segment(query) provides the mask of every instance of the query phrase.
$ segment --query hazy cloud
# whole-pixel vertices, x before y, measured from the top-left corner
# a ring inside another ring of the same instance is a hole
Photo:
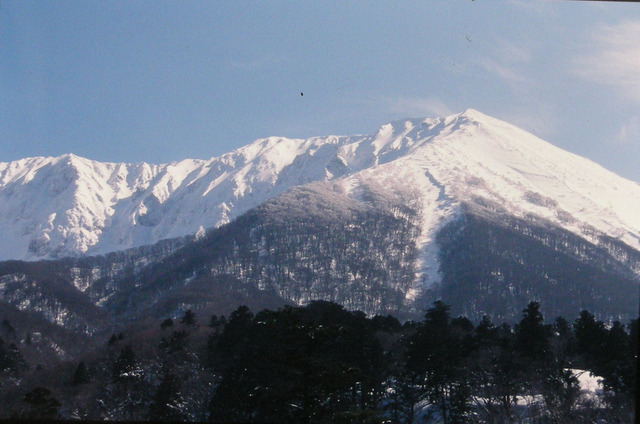
[[[527,64],[531,62],[533,55],[531,49],[515,43],[508,41],[504,40],[499,43],[498,48],[498,53],[503,59],[507,60],[512,63],[521,64]]]
[[[552,142],[554,138],[558,136],[558,130],[560,125],[559,121],[561,115],[555,106],[542,101],[536,102],[528,102],[520,106],[511,108],[497,113],[496,116],[506,121],[547,141]]]
[[[640,120],[637,116],[632,116],[627,123],[623,124],[618,133],[617,137],[617,141],[624,144],[640,144]]]
[[[500,40],[493,46],[489,50],[487,55],[477,57],[473,60],[475,64],[487,72],[512,88],[522,89],[531,81],[527,71],[533,56],[531,49],[525,46],[516,44],[507,40]]]
[[[391,113],[400,114],[406,117],[417,117],[434,116],[445,117],[454,113],[449,107],[440,100],[436,98],[426,97],[422,98],[416,97],[398,97],[400,98],[389,99]]]
[[[601,25],[594,29],[593,34],[585,45],[586,49],[574,59],[574,72],[581,78],[601,84],[613,87],[623,95],[629,97],[636,102],[640,102],[640,21],[628,21],[613,25]]]
[[[478,60],[478,64],[486,70],[492,74],[498,77],[506,82],[510,84],[521,83],[525,81],[523,74],[519,72],[515,69],[511,67],[505,65],[487,57],[483,57]]]

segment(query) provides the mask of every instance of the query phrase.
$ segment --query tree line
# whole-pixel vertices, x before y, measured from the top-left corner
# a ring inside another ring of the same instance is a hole
[[[425,422],[464,423],[468,422],[519,423],[630,422],[633,415],[636,383],[635,350],[638,322],[605,324],[585,309],[572,323],[561,317],[546,324],[538,302],[528,303],[518,323],[496,325],[486,316],[476,323],[463,316],[451,317],[449,305],[437,300],[420,321],[400,322],[391,315],[368,317],[363,312],[349,311],[333,302],[315,301],[304,307],[287,307],[255,313],[241,305],[227,317],[214,315],[202,323],[194,311],[188,310],[178,319],[167,318],[136,335],[117,334],[110,337],[101,351],[35,379],[26,378],[27,366],[17,345],[0,340],[0,360],[3,376],[2,385],[14,402],[4,402],[4,417],[176,421],[317,423],[412,423]],[[598,390],[585,390],[579,381],[592,374],[602,381]],[[23,376],[23,384],[11,386],[11,382]]]

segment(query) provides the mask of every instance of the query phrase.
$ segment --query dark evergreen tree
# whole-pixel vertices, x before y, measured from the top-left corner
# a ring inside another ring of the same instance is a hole
[[[116,345],[114,344],[118,341],[118,337],[114,334],[112,334],[108,341],[108,345],[111,346]]]
[[[170,318],[166,318],[160,325],[161,329],[163,330],[174,325],[173,320]]]
[[[210,319],[208,326],[213,329],[216,334],[221,332],[226,324],[226,318],[223,316],[218,317],[217,315],[213,314]]]
[[[393,375],[393,384],[389,391],[389,397],[388,402],[385,408],[387,415],[391,418],[393,422],[400,422],[410,424],[414,423],[417,413],[416,406],[424,397],[423,380],[421,375],[414,371],[405,369],[402,367],[398,367],[399,369]]]
[[[515,326],[516,340],[515,347],[520,356],[526,361],[531,364],[540,364],[549,360],[551,352],[550,340],[551,334],[551,327],[543,325],[544,319],[539,309],[540,305],[536,302],[530,302],[527,307],[523,310],[523,317],[519,323]]]
[[[220,323],[217,315],[215,314],[213,314],[210,319],[208,326],[212,328],[216,328],[218,327]]]
[[[551,347],[553,354],[558,362],[560,364],[565,367],[569,367],[573,366],[571,359],[576,354],[577,350],[576,343],[577,343],[573,332],[571,326],[567,320],[561,317],[557,317],[553,325],[553,336],[551,340]]]
[[[223,368],[228,365],[225,361],[234,362],[242,353],[243,345],[247,343],[251,336],[251,331],[253,326],[252,322],[254,315],[247,306],[242,305],[232,312],[221,336],[218,342],[209,346],[210,350],[222,363],[221,365]]]
[[[134,379],[137,377],[136,372],[136,357],[131,345],[126,345],[121,351],[118,358],[116,360],[113,365],[112,374],[112,380],[115,382],[122,382]]]
[[[374,327],[377,331],[389,332],[390,333],[399,332],[402,328],[402,324],[398,320],[398,319],[390,315],[383,316],[381,315],[377,315],[372,318],[371,322]]]
[[[36,387],[24,395],[23,401],[31,408],[27,413],[25,418],[31,420],[41,420],[54,419],[58,417],[58,412],[61,405],[59,401],[55,399],[49,389],[42,387]]]
[[[155,393],[151,404],[149,408],[149,417],[152,422],[160,422],[169,421],[173,422],[186,420],[186,415],[181,404],[182,400],[180,392],[180,380],[172,373],[165,370]]]
[[[567,369],[561,366],[549,367],[549,369],[542,377],[542,383],[541,394],[544,400],[546,413],[547,418],[553,423],[570,423],[577,422],[579,417],[578,404],[580,397],[580,388],[578,379],[571,369]]]
[[[188,334],[187,331],[180,330],[178,331],[173,331],[171,335],[167,338],[163,337],[160,343],[160,348],[167,353],[172,353],[184,350],[187,345]]]
[[[576,343],[576,352],[580,357],[581,368],[591,370],[597,374],[601,372],[601,362],[599,358],[603,358],[607,335],[607,331],[603,322],[595,319],[594,315],[588,311],[582,310],[578,319],[573,324]]]
[[[551,347],[552,326],[544,324],[544,318],[539,309],[540,305],[536,302],[530,302],[523,311],[523,317],[515,327],[515,346],[516,359],[521,373],[519,383],[524,390],[523,395],[527,395],[530,400],[544,392],[545,381],[551,378],[556,370],[562,371],[554,362]],[[537,402],[529,401],[528,410],[531,418],[544,414],[543,407]],[[563,387],[562,373],[551,380],[559,382],[558,388]]]
[[[3,336],[9,340],[16,340],[17,338],[17,334],[15,328],[13,327],[8,319],[3,319],[1,324],[0,325],[0,331],[2,332],[2,336]]]
[[[196,324],[196,316],[194,312],[190,309],[189,309],[187,310],[186,310],[180,321],[182,324],[191,326]]]
[[[510,326],[506,324],[496,328],[486,316],[476,328],[476,343],[478,347],[471,369],[471,386],[475,389],[473,398],[479,414],[483,421],[499,423],[506,422],[515,422],[517,418],[517,398],[523,394],[523,370],[515,349],[515,335]]]
[[[84,362],[85,361],[81,361],[77,367],[74,373],[72,381],[72,384],[77,385],[86,384],[89,380],[89,374],[86,366]]]
[[[476,345],[480,348],[485,348],[497,344],[499,329],[491,322],[490,318],[484,315],[481,319],[478,325],[476,326],[474,331],[476,340]]]
[[[12,376],[17,376],[28,369],[29,367],[26,361],[15,343],[6,344],[0,336],[0,373],[5,373]]]
[[[210,410],[213,420],[267,422],[344,422],[356,416],[367,420],[376,415],[381,395],[384,368],[382,350],[373,333],[373,328],[363,314],[347,312],[340,306],[327,302],[314,302],[306,308],[285,308],[276,312],[262,311],[253,318],[247,308],[240,308],[232,313],[216,347],[222,359],[218,364],[223,376],[211,402]]]
[[[612,419],[626,421],[633,415],[635,397],[635,378],[637,359],[632,355],[633,349],[633,343],[621,322],[615,321],[607,333],[602,354],[597,359],[598,374],[604,378],[603,382],[606,392],[605,399]]]
[[[469,379],[464,364],[465,355],[470,353],[464,349],[463,339],[467,322],[461,322],[454,330],[449,313],[449,306],[440,301],[436,301],[433,307],[428,310],[422,323],[415,334],[407,339],[406,344],[407,348],[406,363],[407,370],[419,377],[419,383],[423,388],[423,396],[438,407],[445,423],[462,422],[467,412],[466,407],[469,393],[467,388]]]

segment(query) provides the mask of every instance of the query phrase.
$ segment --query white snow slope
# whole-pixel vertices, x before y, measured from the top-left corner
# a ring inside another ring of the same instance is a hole
[[[385,124],[373,135],[316,137],[305,140],[273,137],[259,140],[222,156],[208,160],[187,160],[163,165],[102,163],[71,155],[54,158],[29,158],[0,165],[0,240],[0,259],[38,259],[87,254],[99,254],[152,243],[162,239],[194,234],[203,228],[220,226],[290,187],[316,181],[332,181],[343,188],[346,195],[357,201],[360,187],[374,185],[392,197],[414,202],[422,213],[422,236],[418,241],[421,253],[417,277],[426,282],[438,280],[435,234],[442,225],[458,216],[462,202],[483,198],[497,202],[515,216],[537,215],[593,241],[597,233],[609,234],[640,251],[640,185],[618,176],[586,159],[562,150],[516,127],[473,110],[460,114],[434,119],[409,119]]]

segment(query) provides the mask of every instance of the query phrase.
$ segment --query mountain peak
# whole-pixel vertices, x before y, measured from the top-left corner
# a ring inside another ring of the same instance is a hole
[[[468,109],[467,109],[463,112],[457,115],[457,116],[465,118],[469,120],[477,121],[481,121],[489,119],[496,119],[482,113],[475,109],[471,108],[470,108]]]

